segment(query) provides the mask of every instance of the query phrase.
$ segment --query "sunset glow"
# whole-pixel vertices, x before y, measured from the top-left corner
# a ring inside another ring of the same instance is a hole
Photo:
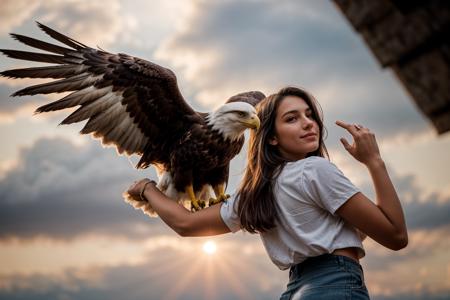
[[[415,51],[399,52],[401,63],[382,67],[364,39],[332,1],[287,0],[283,1],[196,0],[148,1],[105,0],[50,1],[2,0],[0,14],[0,48],[51,54],[48,50],[22,43],[13,33],[71,48],[40,30],[35,20],[90,47],[140,58],[170,70],[177,78],[177,89],[167,94],[165,82],[143,77],[135,82],[125,72],[119,83],[132,95],[132,82],[155,85],[158,95],[180,95],[185,101],[180,112],[212,112],[232,96],[242,92],[260,91],[267,96],[288,85],[304,88],[315,97],[323,116],[323,137],[330,160],[375,205],[378,197],[370,170],[343,147],[340,138],[353,142],[352,135],[335,124],[335,120],[364,125],[375,135],[381,155],[401,203],[408,229],[408,247],[399,251],[390,250],[368,237],[363,242],[366,255],[359,260],[371,300],[450,300],[450,132],[439,135],[396,75],[400,70],[420,71],[414,60],[432,61],[436,69],[418,76],[435,84],[449,69],[438,61],[447,59],[447,44],[438,44],[433,28],[448,21],[440,18],[422,33],[442,49],[430,51],[428,46]],[[79,108],[74,106],[58,111],[35,114],[37,108],[68,95],[72,92],[9,97],[20,89],[61,79],[55,78],[12,78],[0,75],[0,216],[0,300],[69,299],[133,299],[258,300],[279,299],[289,283],[289,268],[282,270],[272,262],[261,236],[242,230],[231,233],[223,228],[224,215],[213,224],[202,219],[202,236],[181,236],[159,216],[152,218],[125,202],[122,195],[134,181],[144,178],[159,180],[157,168],[136,169],[141,155],[120,155],[112,143],[107,145],[92,135],[79,134],[87,120],[61,126],[57,125]],[[405,8],[440,1],[402,1],[366,1],[368,17],[376,7],[390,6],[374,17],[365,18],[366,11],[354,11],[371,29],[365,33],[372,36],[378,21],[396,20],[399,26],[408,26],[407,14],[421,18],[433,14],[436,8],[417,12]],[[136,115],[136,119],[148,118],[146,127],[155,131],[158,143],[166,143],[188,132],[181,129],[185,116],[156,108],[158,100],[148,98],[147,112]],[[247,129],[243,148],[229,164],[229,179],[224,192],[235,197],[246,171],[250,134]],[[49,66],[56,57],[41,56],[42,61],[19,60],[0,53],[0,71]],[[106,96],[95,110],[108,109],[110,123],[101,130],[112,130],[122,109]],[[309,211],[292,208],[290,214],[310,230]],[[387,49],[398,29],[382,26],[386,31],[377,44]],[[89,69],[95,73],[105,67],[111,71],[118,58],[79,71],[80,81]],[[145,70],[144,65],[129,66],[125,63],[113,71],[119,73],[128,68],[153,76],[152,68]],[[179,128],[180,132],[171,136],[156,134],[160,125]],[[130,103],[126,111],[142,102],[133,96],[120,103]],[[294,176],[288,180],[299,189],[309,184],[305,179],[295,183]],[[169,124],[154,124],[153,118],[162,114]],[[122,142],[139,148],[131,133]],[[438,102],[444,100],[437,89],[428,91]],[[393,40],[396,49],[410,39]],[[82,56],[74,52],[69,62]],[[309,208],[320,207],[324,204],[318,201]],[[296,255],[294,248],[288,247],[289,255]],[[429,106],[437,117],[439,109]],[[215,236],[205,235],[214,232],[225,233]],[[219,213],[209,210],[195,213]]]
[[[216,252],[217,248],[215,243],[211,241],[208,241],[203,244],[203,251],[207,254],[212,255]]]

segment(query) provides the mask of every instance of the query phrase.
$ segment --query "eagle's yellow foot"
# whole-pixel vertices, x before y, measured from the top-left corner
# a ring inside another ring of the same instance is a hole
[[[219,184],[215,186],[213,186],[214,193],[216,197],[217,198],[213,198],[209,199],[209,205],[211,206],[217,204],[221,202],[225,202],[229,197],[230,199],[230,195],[226,194],[225,193],[225,184]]]
[[[230,199],[230,195],[226,194],[222,194],[220,195],[216,198],[210,198],[209,201],[209,205],[211,206],[217,204],[221,202],[225,202],[229,197]]]
[[[193,212],[198,211],[206,207],[206,201],[202,200],[194,199],[195,200],[191,200],[191,211]]]
[[[200,209],[205,208],[206,204],[206,201],[202,200],[198,200],[195,196],[195,194],[193,190],[193,186],[192,185],[188,185],[185,189],[185,191],[188,195],[191,201],[191,210],[192,212],[202,210]]]

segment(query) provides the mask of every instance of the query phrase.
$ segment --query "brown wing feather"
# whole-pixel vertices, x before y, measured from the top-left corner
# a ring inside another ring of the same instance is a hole
[[[262,92],[258,91],[251,91],[247,92],[243,92],[235,95],[229,98],[225,103],[236,102],[245,102],[255,107],[256,107],[258,103],[264,99],[266,97]],[[209,115],[209,113],[203,112],[197,112],[202,118],[206,120],[206,119]]]
[[[59,80],[27,87],[14,93],[12,96],[58,93],[70,91],[71,93],[61,99],[36,108],[36,113],[54,111],[79,106],[76,110],[60,123],[67,124],[88,120],[80,134],[91,134],[96,138],[101,139],[104,144],[113,144],[120,153],[143,155],[137,167],[146,167],[153,162],[168,163],[170,154],[175,148],[179,138],[195,123],[203,123],[203,118],[192,109],[184,100],[178,88],[175,74],[170,70],[148,61],[124,54],[114,54],[91,48],[42,24],[37,24],[45,33],[68,47],[63,47],[18,34],[11,34],[13,38],[27,45],[50,53],[43,53],[4,49],[0,51],[12,58],[57,64],[49,66],[7,70],[0,73],[3,76],[13,78],[51,78]]]
[[[246,102],[254,106],[256,106],[259,102],[265,98],[265,96],[262,92],[258,91],[248,91],[250,92],[245,92],[237,94],[229,98],[226,102],[226,103],[235,102]]]

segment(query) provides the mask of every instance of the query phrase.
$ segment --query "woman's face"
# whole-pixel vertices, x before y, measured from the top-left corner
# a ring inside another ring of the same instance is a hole
[[[312,110],[302,98],[295,96],[286,96],[279,104],[275,121],[275,136],[268,142],[272,145],[277,146],[282,156],[289,160],[293,161],[305,158],[308,153],[317,150],[319,146],[319,127],[317,123],[313,118]]]

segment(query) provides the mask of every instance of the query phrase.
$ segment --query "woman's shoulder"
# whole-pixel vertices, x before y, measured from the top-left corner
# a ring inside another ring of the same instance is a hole
[[[315,168],[318,167],[318,168],[323,167],[329,167],[330,164],[332,164],[329,160],[323,157],[319,156],[310,156],[303,159],[295,161],[289,162],[286,164],[289,166],[297,167],[302,166],[302,167],[306,166]]]
[[[335,173],[338,169],[336,165],[326,158],[318,156],[311,156],[301,160],[289,163],[290,168],[294,168],[299,171],[301,168],[301,173],[303,177],[311,177],[324,176],[327,174]]]
[[[329,160],[323,157],[319,156],[310,156],[306,158],[305,158],[308,162],[313,163],[325,164],[329,164],[330,162]]]

